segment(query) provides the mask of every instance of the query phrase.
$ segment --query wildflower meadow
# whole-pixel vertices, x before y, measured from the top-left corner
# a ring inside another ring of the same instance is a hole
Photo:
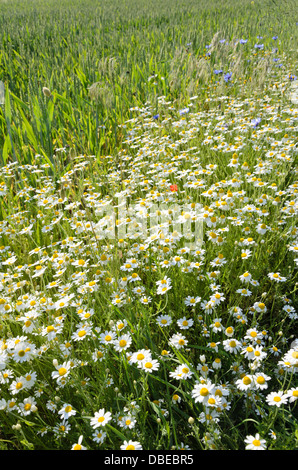
[[[215,1],[103,0],[0,0],[0,450],[153,450],[157,451],[242,450],[298,450],[298,339],[297,332],[298,308],[298,189],[297,166],[298,144],[298,8],[296,0]]]

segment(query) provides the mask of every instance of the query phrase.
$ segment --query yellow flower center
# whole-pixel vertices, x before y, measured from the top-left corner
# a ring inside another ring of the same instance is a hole
[[[81,450],[82,448],[83,447],[79,444],[76,444],[73,448],[73,450]]]
[[[260,384],[264,384],[265,382],[265,381],[264,377],[260,376],[257,378],[257,383]]]
[[[246,385],[249,385],[251,383],[251,379],[247,376],[246,375],[243,379],[243,383]]]

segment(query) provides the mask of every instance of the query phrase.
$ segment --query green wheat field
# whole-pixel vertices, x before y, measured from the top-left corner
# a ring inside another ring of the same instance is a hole
[[[297,330],[298,308],[298,189],[297,166],[298,142],[298,6],[296,0],[180,0],[13,0],[0,0],[0,450],[298,450],[298,339]]]

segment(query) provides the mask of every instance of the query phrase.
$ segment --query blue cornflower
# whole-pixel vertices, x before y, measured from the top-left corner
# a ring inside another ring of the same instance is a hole
[[[261,118],[256,118],[252,120],[251,123],[253,124],[253,128],[255,128],[260,124],[261,120]]]
[[[217,70],[214,70],[214,74],[218,75],[216,74],[220,74],[224,71],[221,69]]]
[[[229,72],[224,75],[224,80],[227,82],[231,79],[232,73]]]
[[[240,39],[239,43],[240,41],[240,44],[244,44],[247,43],[248,40],[246,39]]]
[[[179,110],[179,114],[182,115],[183,115],[189,112],[189,108],[185,108],[181,110]]]
[[[264,48],[264,44],[255,44],[255,46],[254,47],[258,49],[263,49]]]

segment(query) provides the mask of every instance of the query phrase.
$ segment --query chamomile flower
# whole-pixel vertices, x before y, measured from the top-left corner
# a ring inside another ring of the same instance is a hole
[[[244,297],[248,297],[251,296],[252,292],[249,289],[243,288],[239,289],[237,289],[236,292],[237,293]]]
[[[58,382],[58,383],[64,380],[69,375],[72,365],[70,361],[67,361],[61,364],[57,364],[59,363],[55,360],[54,363],[56,370],[51,373],[52,378]]]
[[[162,327],[168,326],[172,323],[172,319],[170,315],[159,315],[156,319],[157,323]]]
[[[245,283],[249,283],[252,277],[250,273],[246,271],[246,272],[239,276],[240,280]]]
[[[37,378],[37,374],[35,371],[31,371],[31,369],[29,372],[25,373],[23,377],[24,379],[24,387],[27,389],[31,389],[34,385],[36,382]]]
[[[187,319],[185,316],[177,320],[177,323],[180,329],[187,329],[193,326],[194,322],[193,319]]]
[[[197,297],[188,296],[185,300],[184,302],[186,306],[194,306],[198,303],[200,302],[201,298],[202,297],[196,296]]]
[[[255,302],[253,306],[254,309],[259,313],[266,313],[267,309],[266,305],[262,302]]]
[[[151,360],[151,352],[150,350],[142,349],[135,352],[130,356],[129,363],[131,364],[135,364],[139,365],[142,364],[143,361],[147,361],[146,362]]]
[[[260,436],[258,433],[254,436],[250,435],[246,437],[244,441],[246,445],[245,449],[248,450],[266,450],[266,441],[260,437]]]
[[[14,376],[14,374],[12,370],[8,369],[3,369],[5,370],[0,370],[0,384],[6,384],[10,382],[10,381]]]
[[[176,392],[174,395],[173,393],[172,400],[172,404],[179,404],[181,401],[181,396],[179,396]]]
[[[212,322],[210,326],[213,332],[216,333],[223,331],[223,326],[221,322],[221,318],[215,318]]]
[[[123,444],[120,446],[120,450],[126,450],[130,451],[137,450],[141,450],[143,449],[141,443],[137,441],[129,440],[128,441],[124,440]]]
[[[298,398],[298,387],[293,387],[286,392],[286,396],[288,399],[289,403],[291,403],[295,402]]]
[[[226,328],[225,331],[225,335],[229,337],[232,337],[233,336],[235,331],[233,327],[231,326],[230,326]]]
[[[140,300],[141,303],[145,305],[147,305],[151,303],[152,299],[150,296],[142,296]]]
[[[254,384],[256,389],[263,390],[268,388],[268,381],[271,380],[271,377],[266,374],[262,372],[260,372],[253,375]]]
[[[171,284],[171,280],[169,277],[165,276],[162,280],[156,282],[157,287],[158,285],[157,294],[162,295],[166,294],[172,287]]]
[[[278,283],[280,282],[284,282],[288,279],[285,277],[281,276],[279,272],[275,272],[277,273],[268,273],[268,275],[269,279],[274,281]]]
[[[130,335],[129,334],[126,334],[122,335],[113,341],[113,343],[115,350],[119,352],[127,350],[130,346],[132,342],[132,339]]]
[[[283,391],[279,391],[277,392],[273,392],[269,393],[266,397],[266,402],[271,406],[275,406],[279,408],[280,407],[288,402],[288,396]]]
[[[177,380],[185,380],[190,378],[193,374],[193,373],[190,367],[186,364],[181,364],[174,370],[176,371],[172,371],[169,373],[170,377],[174,378]]]
[[[58,437],[63,437],[69,433],[71,429],[71,427],[70,423],[66,421],[63,421],[55,426],[54,426],[53,430],[54,434]]]
[[[106,345],[113,344],[115,339],[116,339],[116,334],[114,331],[110,331],[106,330],[105,332],[100,334],[99,339],[100,337],[100,342],[104,345]]]
[[[158,361],[154,359],[150,358],[150,359],[142,361],[139,365],[140,368],[148,373],[151,373],[158,370],[160,365]]]
[[[252,389],[254,386],[253,376],[249,374],[245,375],[240,379],[237,380],[236,383],[237,388],[242,391],[246,391]]]
[[[17,394],[25,389],[25,381],[24,377],[18,377],[10,384],[9,389],[12,395],[16,395]]]
[[[106,412],[105,409],[100,409],[99,411],[95,413],[93,418],[91,418],[90,422],[91,426],[93,429],[97,429],[98,427],[102,427],[106,425],[112,418],[112,416],[111,412]]]
[[[83,435],[81,435],[78,440],[78,442],[71,447],[71,450],[87,450],[87,448],[86,447],[82,445]]]
[[[216,357],[212,363],[213,370],[214,369],[220,369],[222,366],[222,362],[220,358],[218,357]]]
[[[119,332],[123,330],[127,325],[128,324],[126,320],[125,319],[123,320],[118,320],[115,326],[115,331],[118,331]]]
[[[101,444],[105,441],[107,434],[107,433],[100,430],[101,431],[97,430],[99,431],[95,431],[92,435],[94,442]]]
[[[87,324],[81,323],[77,326],[77,327],[76,331],[72,334],[71,339],[73,339],[75,341],[81,341],[85,339],[86,337],[91,336],[92,332],[92,327]]]
[[[257,341],[262,339],[263,337],[262,332],[260,332],[255,328],[249,328],[246,332],[244,339],[245,339],[249,340],[253,342],[257,342]]]
[[[218,305],[225,300],[225,298],[223,294],[219,292],[215,292],[211,297],[211,300],[216,304],[214,305]]]
[[[170,345],[175,348],[178,349],[184,348],[188,343],[188,341],[185,336],[181,335],[180,333],[172,335],[172,336],[169,341],[169,345]]]
[[[298,365],[298,346],[294,347],[296,348],[290,348],[284,355],[284,361],[295,367],[297,367]]]
[[[197,402],[207,405],[208,400],[213,394],[215,390],[215,385],[209,380],[205,381],[203,382],[205,383],[197,383],[191,393],[191,394],[197,404]]]
[[[76,410],[70,404],[66,403],[67,404],[64,404],[62,408],[58,411],[58,414],[62,420],[66,420],[70,418],[68,417],[75,416],[76,414]]]
[[[22,403],[19,404],[19,406],[20,412],[22,416],[27,416],[31,414],[33,412],[37,411],[37,405],[36,401],[34,397],[27,397],[29,398],[25,398]]]
[[[128,415],[123,417],[122,418],[119,423],[120,427],[127,429],[133,429],[136,425],[136,418],[132,416]]]

